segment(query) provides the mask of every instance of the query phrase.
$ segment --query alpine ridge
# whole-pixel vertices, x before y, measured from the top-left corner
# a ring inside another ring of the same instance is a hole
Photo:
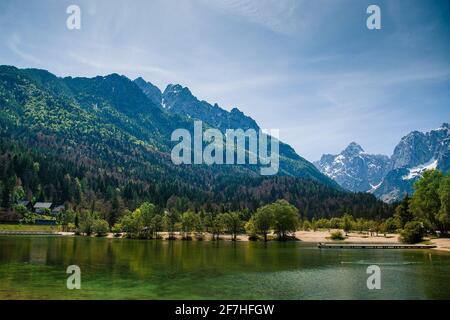
[[[422,175],[425,170],[438,169],[445,173],[450,170],[450,127],[448,123],[444,123],[440,128],[426,132],[414,131],[403,137],[395,148],[391,157],[383,155],[372,155],[365,153],[359,145],[353,142],[343,151],[337,155],[323,155],[320,160],[314,163],[320,171],[336,181],[345,189],[356,192],[369,192],[386,202],[393,202],[401,199],[407,194],[412,194],[414,184]]]

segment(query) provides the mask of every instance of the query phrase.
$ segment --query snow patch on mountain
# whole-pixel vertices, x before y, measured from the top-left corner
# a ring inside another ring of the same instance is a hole
[[[413,179],[417,177],[422,176],[424,172],[428,170],[432,170],[436,169],[439,161],[433,158],[431,160],[426,163],[423,164],[409,169],[409,174],[402,177],[404,181],[405,180],[408,180]]]

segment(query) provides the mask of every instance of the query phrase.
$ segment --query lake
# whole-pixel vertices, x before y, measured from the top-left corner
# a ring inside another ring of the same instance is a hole
[[[450,253],[429,250],[359,250],[319,249],[314,245],[298,242],[278,243],[244,242],[150,241],[120,239],[50,236],[0,236],[0,299],[313,299],[450,299]],[[66,268],[70,265],[78,265],[81,270],[81,290],[68,290],[66,286]],[[369,276],[366,272],[368,266],[374,264],[381,268],[381,290],[368,290],[366,283]]]

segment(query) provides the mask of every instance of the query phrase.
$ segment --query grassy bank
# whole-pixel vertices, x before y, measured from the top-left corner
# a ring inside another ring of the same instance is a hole
[[[16,224],[0,224],[0,231],[39,231],[52,232],[56,232],[60,231],[60,227],[58,226],[40,225],[36,225]]]

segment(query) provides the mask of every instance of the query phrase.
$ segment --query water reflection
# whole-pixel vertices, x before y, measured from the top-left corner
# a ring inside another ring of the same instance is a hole
[[[345,299],[349,298],[366,299],[450,298],[450,292],[447,285],[450,279],[450,255],[433,251],[381,250],[323,250],[298,243],[263,243],[227,242],[151,241],[74,237],[0,237],[0,298],[86,298],[90,299],[117,298],[160,299],[172,298],[179,299],[237,298],[260,299]],[[66,277],[65,268],[73,264],[80,266],[82,271],[82,290],[69,292],[64,287]],[[382,290],[371,291],[366,288],[366,267],[371,264],[378,264],[382,270]]]

